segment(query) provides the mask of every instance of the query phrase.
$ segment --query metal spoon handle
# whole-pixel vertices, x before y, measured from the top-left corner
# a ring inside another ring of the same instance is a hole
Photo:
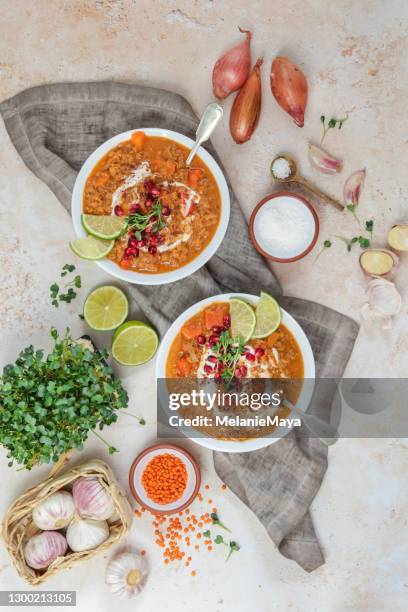
[[[208,140],[221,119],[223,114],[223,108],[216,102],[211,102],[206,108],[202,116],[196,132],[196,141],[186,161],[186,166],[190,165],[198,150],[202,143]]]
[[[339,210],[344,210],[344,206],[338,201],[319,189],[313,184],[308,181],[304,178],[298,175],[296,175],[293,180],[298,183],[304,186],[311,191],[320,198],[324,200]]]
[[[333,444],[339,439],[339,435],[336,429],[332,426],[321,419],[309,413],[301,411],[285,398],[284,402],[288,408],[298,416],[313,435],[319,438],[321,442],[328,446]]]

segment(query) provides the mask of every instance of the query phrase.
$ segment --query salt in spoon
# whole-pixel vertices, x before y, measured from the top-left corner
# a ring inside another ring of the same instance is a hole
[[[333,206],[339,210],[344,210],[344,206],[338,201],[325,193],[319,189],[313,184],[297,173],[297,166],[295,160],[291,157],[287,155],[277,155],[272,162],[270,168],[272,176],[275,181],[283,183],[284,182],[295,182],[304,186],[320,198]],[[273,170],[274,163],[279,159],[283,159],[287,161],[290,167],[290,175],[284,178],[278,177]]]

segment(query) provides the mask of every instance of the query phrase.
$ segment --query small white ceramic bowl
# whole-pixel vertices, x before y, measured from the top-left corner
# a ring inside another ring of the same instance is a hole
[[[229,293],[207,298],[195,304],[182,313],[173,323],[165,335],[160,345],[156,361],[156,379],[166,379],[166,364],[169,351],[174,340],[185,322],[208,305],[215,302],[227,301],[234,297],[238,297],[255,306],[260,297],[242,293]],[[245,452],[259,449],[267,446],[277,441],[289,432],[291,428],[287,427],[281,427],[268,437],[250,439],[242,441],[235,441],[225,440],[209,437],[194,437],[194,430],[192,427],[190,438],[200,445],[216,451],[231,452]],[[304,379],[315,379],[315,362],[312,349],[308,339],[302,328],[290,314],[281,308],[282,322],[293,335],[298,343],[304,361]],[[306,411],[312,398],[314,385],[309,383],[303,387],[296,405],[300,410]],[[166,402],[164,395],[161,402]],[[160,384],[159,389],[164,387]]]
[[[122,269],[115,263],[109,259],[97,260],[96,264],[109,274],[127,282],[145,285],[161,285],[177,281],[189,276],[202,267],[215,254],[223,239],[228,226],[230,211],[230,201],[228,185],[222,172],[216,161],[204,148],[200,147],[197,154],[208,167],[216,180],[221,196],[221,212],[220,221],[212,240],[202,252],[193,260],[184,266],[168,272],[155,274],[145,274]],[[117,135],[109,139],[95,150],[84,163],[78,175],[73,189],[71,209],[74,230],[77,237],[85,237],[86,233],[81,222],[81,215],[83,211],[83,194],[87,178],[101,158],[113,148],[122,142],[128,140],[135,131],[142,131],[148,136],[157,136],[167,138],[190,149],[194,146],[193,140],[177,132],[156,128],[145,128],[141,127]]]
[[[162,515],[173,514],[187,508],[194,500],[199,490],[201,482],[200,470],[197,461],[183,448],[170,444],[156,444],[144,450],[136,458],[131,467],[129,475],[129,484],[133,495],[140,505],[154,514]],[[180,459],[186,467],[187,475],[187,484],[182,496],[174,502],[167,504],[157,504],[147,496],[146,492],[142,483],[142,476],[145,469],[149,462],[155,457],[164,454],[170,454]]]

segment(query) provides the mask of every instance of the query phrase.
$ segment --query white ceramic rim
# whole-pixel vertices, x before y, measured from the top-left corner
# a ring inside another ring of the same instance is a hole
[[[136,466],[133,476],[133,485],[143,505],[148,507],[161,513],[173,513],[186,504],[188,504],[192,497],[197,483],[197,478],[195,469],[193,464],[189,457],[175,448],[171,447],[167,449],[160,446],[149,451],[140,459]],[[158,504],[148,497],[142,483],[142,477],[144,470],[149,462],[155,457],[165,453],[173,455],[182,461],[186,468],[187,474],[187,484],[182,496],[174,502],[167,504]]]
[[[238,297],[252,304],[256,304],[260,298],[251,294],[241,293],[229,293],[215,296],[201,300],[182,313],[172,324],[161,342],[156,359],[156,379],[165,378],[167,357],[171,346],[181,327],[186,321],[208,305],[220,301],[227,301],[234,297]],[[239,441],[221,440],[209,437],[189,438],[196,443],[209,449],[224,452],[247,452],[266,447],[280,439],[290,431],[291,427],[279,428],[279,434],[275,433],[268,437]],[[288,312],[281,308],[282,322],[294,336],[298,344],[302,354],[304,365],[304,379],[315,379],[315,361],[312,349],[306,334],[298,323]],[[304,385],[296,406],[305,413],[313,396],[314,384]]]
[[[206,264],[217,251],[225,235],[228,225],[230,213],[230,199],[228,186],[225,178],[219,166],[212,156],[201,146],[197,154],[209,168],[217,183],[221,197],[221,214],[219,224],[211,241],[203,251],[193,260],[184,266],[169,272],[154,274],[144,274],[121,269],[117,264],[107,259],[95,260],[97,265],[110,275],[130,283],[145,285],[161,285],[177,281],[189,276]],[[72,195],[71,208],[72,219],[75,233],[78,238],[87,236],[81,222],[81,215],[83,211],[83,193],[86,181],[90,173],[103,156],[120,143],[129,139],[135,131],[142,131],[148,136],[158,136],[168,138],[191,149],[195,143],[188,137],[176,132],[159,128],[148,128],[140,127],[119,134],[111,138],[98,147],[85,161],[76,179]]]

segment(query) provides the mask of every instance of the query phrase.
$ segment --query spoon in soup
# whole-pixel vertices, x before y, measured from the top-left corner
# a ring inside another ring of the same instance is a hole
[[[295,182],[305,187],[319,197],[339,210],[344,210],[344,206],[338,201],[322,191],[313,184],[300,175],[298,174],[295,160],[291,157],[287,155],[278,155],[272,162],[270,168],[271,173],[274,180],[281,183],[288,182]]]
[[[196,140],[194,145],[190,152],[186,161],[186,166],[190,165],[198,150],[202,143],[208,140],[221,119],[223,114],[223,109],[221,105],[216,102],[211,102],[206,108],[202,116],[196,132]]]
[[[339,438],[338,431],[333,426],[312,414],[300,410],[285,397],[284,396],[283,401],[285,406],[291,410],[296,415],[297,415],[313,436],[319,438],[320,441],[327,446],[334,444]]]

